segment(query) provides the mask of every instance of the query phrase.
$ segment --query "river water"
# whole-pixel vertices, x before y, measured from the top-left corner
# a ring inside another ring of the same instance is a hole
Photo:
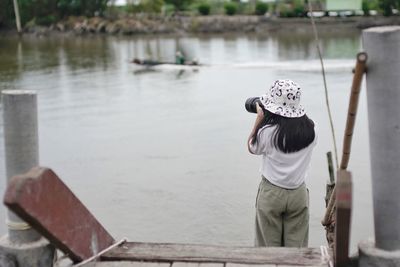
[[[323,227],[319,224],[324,213],[324,197],[328,171],[325,153],[333,149],[324,94],[323,82],[314,40],[308,33],[262,35],[226,35],[173,37],[169,36],[123,37],[51,37],[37,38],[27,37],[20,41],[13,37],[0,37],[0,90],[11,89],[35,90],[38,94],[40,150],[40,163],[53,169],[116,239],[125,237],[133,241],[204,243],[248,246],[254,243],[254,204],[260,178],[258,173],[259,159],[247,152],[246,141],[255,117],[244,110],[244,102],[248,97],[260,95],[268,90],[269,85],[277,78],[291,78],[303,87],[303,100],[309,116],[317,122],[319,131],[319,142],[314,152],[307,180],[311,203],[310,246],[326,245]],[[350,33],[322,34],[321,43],[325,61],[328,87],[339,152],[341,148],[355,55],[362,47],[359,31]],[[354,175],[354,207],[352,221],[352,250],[355,251],[358,241],[373,236],[373,230],[366,97],[364,87],[361,96],[349,169]],[[196,58],[206,66],[195,69],[161,68],[151,71],[136,68],[128,62],[135,57],[173,61],[176,49],[182,50],[189,59]],[[1,194],[5,188],[4,145],[1,141],[0,154]],[[0,136],[3,140],[3,124],[1,119]],[[7,230],[2,222],[0,229],[4,234]],[[5,208],[0,219],[5,219]]]

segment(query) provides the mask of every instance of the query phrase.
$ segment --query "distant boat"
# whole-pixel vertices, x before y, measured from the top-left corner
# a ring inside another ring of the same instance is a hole
[[[187,61],[183,63],[185,64],[179,64],[175,62],[166,62],[154,60],[146,60],[148,59],[142,60],[135,58],[130,62],[136,65],[144,67],[149,68],[157,67],[161,65],[165,66],[167,68],[174,68],[172,69],[178,68],[178,69],[187,67],[191,67],[191,68],[195,67],[204,66],[195,61]]]

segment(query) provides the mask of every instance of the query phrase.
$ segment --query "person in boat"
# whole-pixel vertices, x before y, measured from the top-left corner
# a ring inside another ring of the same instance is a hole
[[[176,53],[176,64],[180,65],[184,65],[185,63],[185,57],[182,52],[178,50]]]
[[[260,97],[260,104],[257,103],[257,116],[248,140],[248,149],[250,153],[261,156],[261,180],[256,199],[255,246],[308,247],[309,220],[309,201],[308,190],[305,183],[306,173],[310,163],[312,153],[317,141],[316,129],[313,121],[307,116],[304,107],[300,104],[301,94],[301,89],[298,84],[290,80],[276,80],[265,95]]]

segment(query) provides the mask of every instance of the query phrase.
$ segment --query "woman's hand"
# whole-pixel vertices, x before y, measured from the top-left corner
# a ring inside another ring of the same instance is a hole
[[[264,114],[263,110],[259,105],[259,103],[256,103],[256,105],[257,115],[255,124],[258,125],[261,123],[264,118]]]
[[[256,107],[257,113],[256,119],[252,130],[248,139],[247,146],[248,144],[248,149],[250,153],[254,154],[251,149],[250,147],[250,143],[251,143],[253,138],[254,138],[264,119],[264,113],[263,109],[259,106],[259,103],[256,103]]]

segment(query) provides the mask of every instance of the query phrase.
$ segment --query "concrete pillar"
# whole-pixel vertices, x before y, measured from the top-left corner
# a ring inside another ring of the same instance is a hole
[[[36,93],[29,91],[6,91],[2,92],[4,128],[5,155],[6,163],[6,173],[7,181],[16,175],[25,173],[35,166],[39,165],[38,140],[37,109],[37,100]],[[18,243],[22,243],[34,241],[40,239],[40,235],[31,228],[27,229],[29,226],[25,223],[13,213],[8,211],[8,236],[11,242]],[[19,228],[26,228],[23,230],[16,230]]]
[[[387,26],[371,28],[363,31],[363,40],[364,48],[368,55],[368,71],[366,77],[370,143],[372,184],[375,228],[375,245],[368,242],[359,243],[360,257],[360,266],[400,266],[399,252],[400,248],[400,132],[400,26]]]
[[[359,262],[358,266],[363,267],[400,267],[400,250],[394,251],[388,251],[380,249],[375,246],[375,242],[371,240],[367,240],[359,243]]]
[[[31,91],[10,90],[6,90],[2,92],[4,131],[4,137],[6,165],[6,173],[7,181],[15,175],[25,173],[33,167],[39,165],[38,140],[37,99],[36,93]],[[48,243],[44,241],[38,233],[13,213],[9,211],[7,220],[8,232],[8,236],[4,237],[0,239],[0,255],[6,255],[8,260],[13,257],[20,266],[52,266],[50,265],[43,265],[52,254],[53,252]],[[45,254],[46,259],[42,259]],[[0,265],[2,264],[0,256]]]

